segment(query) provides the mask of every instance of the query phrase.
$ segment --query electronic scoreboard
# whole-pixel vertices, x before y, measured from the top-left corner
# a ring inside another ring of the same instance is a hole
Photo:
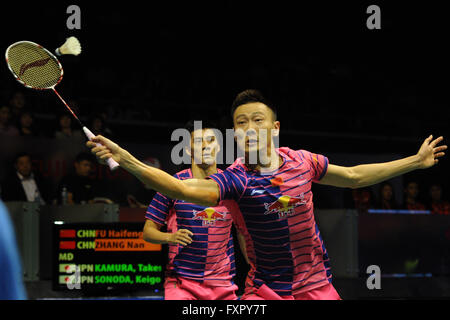
[[[151,244],[143,240],[143,223],[62,223],[55,222],[53,229],[54,233],[53,264],[53,290],[100,290],[123,289],[127,291],[137,289],[153,290],[157,291],[163,289],[164,272],[167,255],[160,244]]]

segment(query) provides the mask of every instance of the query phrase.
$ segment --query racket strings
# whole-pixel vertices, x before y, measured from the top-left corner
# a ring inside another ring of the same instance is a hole
[[[37,89],[46,89],[55,86],[59,81],[62,75],[62,71],[58,62],[43,49],[32,44],[24,43],[20,43],[10,48],[8,55],[8,63],[16,76],[27,85]]]

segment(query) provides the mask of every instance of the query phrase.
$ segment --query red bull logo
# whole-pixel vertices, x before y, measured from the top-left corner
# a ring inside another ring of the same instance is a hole
[[[284,184],[283,178],[278,176],[270,180],[271,184],[275,187],[280,186]]]
[[[225,214],[227,213],[221,213],[212,208],[206,208],[205,210],[199,211],[194,210],[193,212],[194,216],[193,219],[196,220],[202,220],[203,222],[203,226],[214,226],[217,220],[221,221],[225,220]]]
[[[265,214],[278,213],[280,219],[281,218],[288,215],[292,215],[294,213],[294,209],[299,206],[306,204],[308,202],[304,198],[303,192],[299,197],[292,197],[287,195],[283,195],[278,198],[275,202],[271,203],[264,203],[266,211]]]

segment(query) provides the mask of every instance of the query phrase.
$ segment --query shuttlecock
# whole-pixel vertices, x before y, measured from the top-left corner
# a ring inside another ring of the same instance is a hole
[[[60,47],[56,49],[55,53],[59,56],[68,54],[78,56],[81,52],[81,45],[78,39],[77,38],[72,36],[72,37],[67,38],[65,43]]]

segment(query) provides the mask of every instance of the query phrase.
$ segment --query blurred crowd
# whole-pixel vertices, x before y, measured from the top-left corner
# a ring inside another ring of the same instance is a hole
[[[443,184],[436,182],[432,182],[427,185],[421,185],[417,180],[407,180],[403,185],[403,194],[399,195],[395,194],[393,186],[390,182],[384,182],[378,185],[379,194],[374,194],[373,189],[369,187],[352,190],[352,198],[355,208],[360,212],[366,213],[371,209],[386,210],[387,213],[390,210],[406,210],[418,212],[428,211],[432,214],[446,215],[450,215],[450,203],[444,195]]]
[[[0,136],[44,137],[59,139],[65,139],[69,138],[76,139],[84,139],[84,137],[78,125],[71,114],[61,105],[60,111],[55,116],[50,113],[43,115],[55,119],[53,125],[48,125],[48,121],[38,121],[36,118],[35,108],[33,108],[27,103],[26,96],[23,91],[17,91],[13,93],[8,102],[0,105]],[[86,124],[94,134],[101,134],[107,136],[112,136],[112,130],[106,125],[107,117],[105,112],[91,113],[86,116],[88,121]],[[74,100],[69,100],[68,103],[71,109],[78,115],[82,114],[78,102]]]
[[[13,165],[9,169],[7,174],[1,183],[0,194],[0,199],[4,201],[36,202],[42,205],[67,205],[101,203],[115,203],[121,206],[126,206],[136,208],[146,208],[148,204],[154,196],[155,192],[146,188],[135,179],[127,181],[116,181],[105,178],[99,178],[96,174],[96,170],[98,165],[95,158],[92,154],[85,152],[79,153],[74,160],[72,169],[58,181],[57,185],[53,185],[49,179],[44,178],[40,172],[33,167],[34,160],[32,155],[25,152],[20,152],[14,158]]]
[[[77,156],[73,163],[72,173],[60,180],[57,186],[51,186],[32,168],[33,154],[21,153],[15,156],[13,165],[9,168],[6,176],[1,183],[1,198],[5,201],[38,201],[44,204],[78,204],[98,202],[117,203],[125,206],[136,207],[145,207],[153,195],[152,191],[146,189],[141,185],[133,185],[132,191],[122,190],[120,195],[116,192],[104,192],[115,188],[110,181],[95,178],[94,172],[97,164],[90,154],[82,153]],[[434,214],[450,214],[450,204],[447,200],[447,195],[442,184],[438,183],[431,183],[422,186],[418,181],[406,181],[404,185],[404,191],[402,195],[394,194],[394,189],[390,183],[386,182],[374,188],[364,188],[351,191],[352,206],[361,211],[372,209],[395,210],[427,210]],[[60,140],[69,139],[84,142],[85,138],[76,121],[68,111],[62,112],[52,117],[53,125],[49,125],[49,120],[37,121],[34,112],[34,108],[30,108],[25,93],[19,90],[13,93],[6,103],[0,104],[0,136],[7,137],[19,136],[24,138],[29,137],[43,137]],[[94,113],[82,109],[77,101],[69,99],[68,103],[75,113],[87,120],[87,125],[95,135],[99,134],[109,137],[114,137],[114,132],[108,124],[108,118],[122,116],[112,109]],[[220,128],[227,128],[229,125],[224,114],[218,121]],[[379,190],[379,194],[374,194],[373,190]],[[149,115],[143,119],[149,119]],[[62,107],[58,109],[65,111]]]

